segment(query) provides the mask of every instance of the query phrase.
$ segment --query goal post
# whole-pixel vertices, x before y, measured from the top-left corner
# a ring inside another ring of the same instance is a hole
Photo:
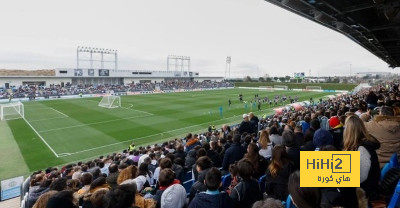
[[[274,85],[274,89],[281,90],[288,90],[288,86],[284,85]]]
[[[274,88],[271,86],[259,86],[259,91],[274,91]]]
[[[120,96],[108,95],[109,96],[104,96],[98,105],[99,107],[108,108],[116,108],[121,107],[121,100]]]
[[[0,120],[11,120],[15,119],[24,118],[24,106],[21,102],[18,102],[14,103],[0,104]]]
[[[320,86],[306,86],[306,90],[322,90],[322,87]]]

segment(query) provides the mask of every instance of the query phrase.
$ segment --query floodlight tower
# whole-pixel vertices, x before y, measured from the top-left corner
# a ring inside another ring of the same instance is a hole
[[[113,49],[96,48],[90,47],[78,46],[77,49],[77,69],[80,68],[80,63],[83,62],[90,62],[90,68],[93,69],[93,62],[100,62],[101,68],[102,69],[104,69],[104,64],[105,62],[109,62],[114,63],[114,69],[118,69],[118,51]],[[85,53],[90,55],[89,59],[83,59],[79,56],[82,54],[85,54]],[[112,56],[114,60],[109,61],[105,61],[104,58],[105,54],[107,56]],[[100,60],[94,59],[93,58],[93,54],[100,54]]]
[[[226,71],[229,71],[229,74],[228,79],[230,79],[230,75],[231,61],[231,56],[227,56],[226,60],[226,64],[225,77],[226,79]]]
[[[190,60],[190,56],[182,56],[172,55],[168,55],[167,58],[167,71],[170,71],[170,66],[174,66],[174,71],[179,71],[183,72],[185,71],[190,72],[190,64],[191,66]]]

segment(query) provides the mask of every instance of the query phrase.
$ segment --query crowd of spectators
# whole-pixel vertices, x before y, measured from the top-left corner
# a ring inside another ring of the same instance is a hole
[[[66,165],[60,168],[50,168],[32,173],[28,198],[28,208],[76,207],[117,208],[127,207],[200,208],[227,207],[240,208],[283,207],[282,201],[286,201],[289,193],[295,206],[300,207],[368,207],[377,202],[384,203],[394,191],[382,190],[382,183],[397,183],[397,181],[380,180],[381,169],[389,160],[392,154],[400,152],[400,96],[396,82],[382,84],[353,94],[342,95],[315,103],[299,111],[288,111],[283,114],[260,119],[252,113],[243,115],[243,121],[234,128],[224,124],[220,130],[211,130],[199,135],[190,133],[184,138],[144,147],[136,147],[133,143],[123,152],[100,157],[94,160]],[[300,151],[360,151],[360,188],[300,188]],[[191,171],[194,182],[188,191],[183,188],[187,171]],[[225,175],[230,175],[232,180],[228,186],[221,185],[221,177]],[[259,177],[265,177],[265,182],[260,183]]]
[[[8,99],[11,93],[13,98],[28,98],[33,99],[37,97],[63,96],[68,95],[91,94],[97,94],[113,92],[116,93],[137,92],[146,91],[154,91],[158,90],[163,91],[169,90],[186,89],[193,89],[218,88],[233,87],[233,84],[223,81],[219,82],[211,81],[205,81],[201,82],[195,81],[174,81],[166,82],[162,81],[157,83],[133,83],[125,85],[96,85],[98,86],[90,85],[72,85],[68,83],[63,87],[59,85],[51,85],[47,87],[31,85],[31,86],[26,85],[24,86],[14,87],[11,91],[5,90],[0,91],[0,99]]]

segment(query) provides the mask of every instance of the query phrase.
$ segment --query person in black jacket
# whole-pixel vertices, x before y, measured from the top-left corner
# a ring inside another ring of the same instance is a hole
[[[243,114],[243,120],[239,126],[238,130],[239,134],[243,134],[245,132],[250,133],[248,134],[255,133],[254,129],[251,122],[249,120],[249,116],[247,114]]]
[[[244,157],[245,151],[240,144],[241,135],[237,134],[232,138],[233,142],[230,146],[225,152],[222,165],[222,169],[226,172],[228,172],[229,168],[229,165],[233,164],[236,161],[238,161]]]
[[[288,195],[288,180],[291,173],[295,171],[295,167],[293,163],[290,159],[286,151],[284,146],[279,145],[274,147],[273,151],[272,160],[267,170],[266,177],[266,191],[269,197],[285,201]]]
[[[219,188],[221,184],[221,177],[222,177],[221,173],[217,168],[213,167],[208,171],[206,175],[205,182],[204,182],[207,188],[207,192],[202,192],[196,195],[192,201],[189,206],[189,208],[228,208],[233,207],[233,202],[232,200],[227,193],[223,192],[219,192]]]
[[[239,175],[243,180],[237,184],[231,192],[230,196],[233,200],[235,208],[251,208],[254,203],[259,200],[262,200],[262,195],[260,187],[257,180],[251,178],[253,171],[253,164],[247,159],[243,159],[238,162],[238,169]]]
[[[286,148],[287,155],[289,156],[290,160],[294,163],[296,170],[299,170],[300,168],[300,149],[296,144],[295,140],[295,136],[293,132],[289,130],[287,130],[283,132],[282,136],[283,140],[283,144]]]
[[[198,179],[192,186],[190,190],[189,199],[189,201],[192,201],[196,194],[207,190],[207,188],[204,182],[207,172],[209,171],[212,166],[212,161],[206,156],[202,156],[201,158],[200,156],[196,162],[196,168],[198,172]]]
[[[248,114],[250,121],[250,122],[253,128],[253,133],[256,133],[258,130],[258,125],[259,121],[258,117],[253,114],[253,112],[251,112]],[[250,133],[249,131],[248,133]]]
[[[206,151],[206,155],[210,158],[213,163],[213,166],[216,167],[221,167],[222,163],[218,153],[217,152],[210,149],[211,148],[209,143],[205,143],[204,142],[203,147]]]

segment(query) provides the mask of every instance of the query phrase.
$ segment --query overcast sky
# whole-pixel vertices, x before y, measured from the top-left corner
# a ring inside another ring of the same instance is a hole
[[[31,69],[76,68],[76,46],[87,46],[103,48],[118,49],[119,69],[166,70],[166,58],[168,54],[191,56],[191,70],[207,76],[224,76],[226,56],[232,56],[231,77],[243,77],[247,75],[258,77],[267,73],[271,76],[293,75],[293,72],[305,72],[308,76],[311,69],[311,76],[336,75],[349,75],[351,65],[352,73],[371,71],[395,71],[388,68],[387,64],[343,35],[261,0],[120,0],[116,1],[104,0],[1,0],[0,7],[0,69]]]

